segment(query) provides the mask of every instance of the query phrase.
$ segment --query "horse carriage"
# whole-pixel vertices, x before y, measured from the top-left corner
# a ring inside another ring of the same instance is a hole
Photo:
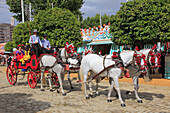
[[[33,54],[29,59],[25,60],[24,59],[24,64],[22,59],[22,62],[21,60],[16,58],[15,55],[14,55],[10,65],[7,67],[6,74],[8,82],[12,85],[15,85],[17,81],[17,76],[21,74],[20,72],[22,72],[19,70],[23,70],[23,69],[28,71],[27,80],[28,84],[31,88],[35,88],[37,84],[37,83],[41,78],[41,76],[44,76],[44,73],[48,73],[48,75],[51,74],[50,77],[51,80],[53,85],[57,85],[59,87],[60,85],[58,80],[57,72],[56,72],[49,70],[49,69],[53,67],[57,64],[60,64],[62,67],[64,72],[71,72],[69,71],[75,70],[79,70],[79,66],[81,65],[77,65],[74,64],[75,60],[76,60],[76,64],[77,64],[78,60],[74,59],[70,59],[71,56],[72,58],[75,52],[76,55],[75,49],[74,51],[74,46],[67,43],[66,42],[66,47],[62,50],[61,54],[61,58],[66,64],[59,63],[56,58],[56,52],[55,52],[51,54],[41,54],[38,59],[34,53]],[[46,62],[48,63],[52,58],[52,66],[51,64],[47,66],[45,66],[47,65],[43,62],[47,59],[50,59]],[[70,78],[68,73],[68,79],[69,81],[71,86],[72,86]],[[45,55],[46,56],[45,59],[43,59]],[[65,62],[70,62],[69,64]],[[58,73],[59,76],[61,74],[59,73]],[[42,75],[40,74],[43,73]]]
[[[28,71],[27,80],[28,83],[31,88],[35,88],[37,84],[37,83],[40,79],[40,71],[41,73],[40,68],[40,61],[39,59],[45,54],[42,54],[38,59],[34,53],[29,60],[23,61],[26,63],[23,63],[16,58],[13,58],[11,62],[11,65],[8,66],[6,72],[7,79],[8,81],[11,85],[15,85],[15,84],[17,81],[17,76],[20,75],[20,70],[24,70],[23,69]],[[58,83],[58,79],[56,74],[52,74],[54,75],[52,76],[51,77],[53,84],[58,85],[59,85]],[[45,71],[45,73],[48,73],[48,71]]]

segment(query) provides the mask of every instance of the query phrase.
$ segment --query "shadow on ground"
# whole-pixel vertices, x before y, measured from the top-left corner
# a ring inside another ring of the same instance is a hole
[[[6,113],[6,112],[15,113],[21,113],[25,112],[30,113],[34,113],[40,111],[42,111],[49,108],[50,107],[50,103],[41,101],[37,101],[33,99],[29,98],[32,97],[32,94],[20,93],[16,93],[12,94],[10,93],[6,93],[4,94],[0,94],[0,109]]]
[[[143,99],[147,100],[152,101],[155,97],[161,99],[165,98],[165,95],[164,94],[154,93],[142,92],[138,92],[139,97],[142,99]],[[124,101],[132,99],[133,100],[137,100],[135,96],[134,92],[129,92],[132,94],[125,94],[130,91],[129,90],[121,90],[121,94],[122,98]],[[103,86],[99,85],[98,88],[99,86],[99,91],[100,95],[102,95],[106,96],[106,100],[108,95],[109,89],[108,91],[108,86]],[[80,91],[81,89],[81,84],[73,84],[74,88],[75,89],[70,89],[69,85],[64,87],[65,89],[66,90],[70,90],[66,93],[69,93],[73,91]],[[116,95],[114,91],[112,91],[112,97],[116,97]],[[93,90],[95,90],[95,86],[94,85],[92,86]],[[87,85],[87,87],[89,93],[89,89]]]
[[[152,93],[144,92],[138,92],[139,97],[142,99],[148,100],[151,101],[155,98],[154,97],[161,99],[165,98],[165,95],[163,94]],[[130,91],[127,90],[121,90],[122,99],[125,101],[130,99],[135,100],[137,100],[135,96],[135,93],[133,92],[130,93],[132,94],[127,94],[125,93]],[[107,97],[109,90],[102,90],[104,91],[99,91],[100,95],[105,95],[107,100]],[[116,92],[112,93],[112,97],[113,95],[116,96],[115,93]]]
[[[142,92],[138,92],[139,97],[142,99],[148,100],[151,101],[155,98],[154,97],[162,99],[165,98],[165,95],[161,94],[154,93]],[[78,83],[74,82],[73,85],[74,89],[71,89],[69,84],[68,80],[64,80],[64,90],[66,90],[66,93],[70,93],[76,91],[81,91],[81,83]],[[130,92],[133,94],[127,94],[125,93],[129,90],[121,90],[122,99],[125,101],[131,99],[136,100],[136,98],[134,92]],[[99,91],[100,95],[102,95],[106,96],[106,100],[107,99],[108,91],[109,93],[108,86],[103,86],[99,85]],[[28,82],[22,82],[15,84],[19,86],[22,85],[20,86],[24,85],[23,86],[27,85],[29,87],[27,83]],[[40,84],[39,82],[35,89],[38,90],[40,90]],[[54,86],[53,85],[53,89],[55,92],[57,88]],[[112,93],[112,97],[116,96],[115,93]],[[95,89],[95,85],[92,86],[93,90]],[[48,87],[48,85],[47,85],[43,87]],[[89,91],[88,85],[87,88]],[[48,90],[50,89],[45,89]]]

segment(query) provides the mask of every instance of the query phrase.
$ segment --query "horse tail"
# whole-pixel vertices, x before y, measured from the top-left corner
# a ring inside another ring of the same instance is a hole
[[[79,70],[80,74],[80,75],[82,83],[82,90],[84,94],[84,77],[83,72],[82,65],[80,65],[80,72]]]

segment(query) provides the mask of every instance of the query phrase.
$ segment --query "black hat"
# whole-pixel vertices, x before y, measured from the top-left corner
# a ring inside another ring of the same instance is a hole
[[[47,37],[47,34],[44,34],[44,37]]]

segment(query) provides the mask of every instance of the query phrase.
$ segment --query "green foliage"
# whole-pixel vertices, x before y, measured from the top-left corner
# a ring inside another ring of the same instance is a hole
[[[45,11],[41,11],[36,15],[34,19],[35,25],[39,32],[40,37],[41,36],[45,33],[47,33],[48,37],[48,39],[50,42],[52,46],[57,47],[64,47],[65,43],[66,42],[73,43],[76,47],[82,44],[80,31],[80,27],[79,23],[73,13],[70,11],[66,9],[54,8],[53,10],[51,9]]]
[[[91,17],[87,17],[87,19],[84,19],[81,24],[81,28],[87,28],[95,26],[98,27],[99,24],[100,26],[100,14],[96,14],[95,16],[90,18]],[[102,16],[101,15],[102,24],[107,24],[111,22],[112,21],[110,16],[105,14]]]
[[[82,14],[79,10],[82,6],[84,2],[82,1],[84,0],[22,0],[24,1],[24,5],[27,4],[27,6],[30,2],[31,4],[32,10],[32,14],[34,15],[39,14],[37,13],[41,10],[47,10],[52,8],[52,2],[53,4],[54,9],[56,7],[64,9],[68,9],[74,14],[77,16],[79,15],[81,20],[82,18]],[[11,6],[10,7],[10,12],[14,13],[18,14],[14,16],[18,21],[22,21],[21,8],[21,0],[6,0],[7,5]],[[28,20],[28,16],[25,15],[25,20]],[[24,10],[26,10],[25,8],[24,6]]]
[[[29,42],[30,32],[29,31],[28,24],[30,28],[31,33],[32,32],[35,26],[34,21],[30,22],[29,21],[27,25],[27,22],[18,24],[13,30],[12,39],[13,37],[13,42],[17,45],[21,44],[25,44]]]
[[[8,52],[12,51],[12,49],[16,47],[16,45],[14,41],[10,41],[11,42],[7,42],[5,45],[5,51],[10,51]]]
[[[127,44],[136,45],[153,44],[159,42],[165,42],[170,41],[170,5],[170,1],[166,0],[132,0],[134,1],[129,1],[125,3],[122,3],[122,7],[120,9],[113,18],[113,22],[111,26],[111,31],[113,35],[113,41],[117,44]]]
[[[27,25],[27,22],[19,24],[13,29],[13,37],[12,35],[13,40],[16,45],[20,44],[24,44],[29,42],[30,34],[28,26],[29,25],[31,33],[34,29],[37,29],[38,31],[38,37],[39,35],[40,39],[43,39],[43,34],[47,33],[48,37],[48,39],[53,47],[64,47],[65,43],[66,42],[73,43],[76,47],[82,44],[80,31],[80,27],[79,23],[73,13],[66,9],[55,8],[53,9],[54,10],[50,9],[46,11],[45,10],[41,11],[35,16],[34,21],[30,22],[29,21]],[[33,33],[32,34],[33,36]]]

